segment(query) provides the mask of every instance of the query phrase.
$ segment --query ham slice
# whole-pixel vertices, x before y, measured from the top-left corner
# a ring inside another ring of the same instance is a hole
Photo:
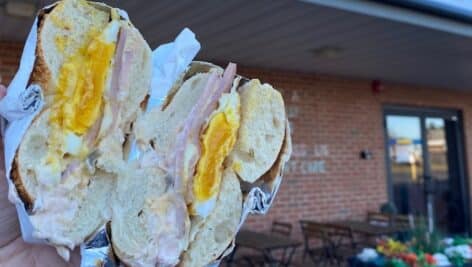
[[[105,132],[104,136],[108,135],[112,131],[117,127],[118,120],[118,116],[120,112],[121,106],[120,92],[128,90],[130,86],[129,73],[129,63],[133,55],[132,50],[126,48],[126,42],[128,34],[129,29],[123,26],[120,30],[117,44],[116,51],[112,73],[111,82],[111,89],[107,94],[107,98],[109,99],[112,117],[112,121],[109,127]]]
[[[118,39],[116,47],[113,68],[111,74],[111,83],[110,90],[105,94],[110,104],[111,112],[111,122],[107,129],[102,129],[101,129],[103,118],[97,119],[92,126],[85,137],[85,142],[89,148],[93,147],[102,130],[103,130],[103,136],[107,136],[117,127],[118,117],[120,110],[121,103],[119,96],[120,91],[125,90],[130,87],[129,76],[129,62],[133,55],[131,50],[126,51],[125,46],[128,35],[127,31],[130,31],[125,27],[121,27],[119,33]]]
[[[99,117],[93,124],[85,136],[85,144],[86,144],[88,148],[90,148],[94,146],[99,134],[100,128],[103,118],[104,117]]]
[[[112,73],[111,84],[111,90],[107,94],[108,99],[117,99],[118,93],[120,89],[121,84],[120,83],[120,79],[121,81],[120,75],[123,74],[122,70],[124,66],[122,63],[123,59],[123,56],[125,48],[125,44],[127,37],[127,28],[121,27],[116,48],[116,51]]]

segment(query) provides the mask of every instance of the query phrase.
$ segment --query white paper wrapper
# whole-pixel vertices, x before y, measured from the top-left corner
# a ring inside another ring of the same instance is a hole
[[[153,65],[150,95],[147,106],[147,111],[148,111],[162,104],[166,96],[174,83],[187,68],[197,54],[201,47],[194,34],[191,30],[185,28],[176,38],[174,42],[161,45],[152,52],[152,61]],[[129,161],[137,159],[140,154],[140,152],[135,141],[133,138],[130,147],[130,152],[128,156]]]
[[[29,243],[46,243],[45,240],[34,238],[33,229],[24,205],[10,179],[10,173],[15,154],[22,138],[33,119],[41,110],[43,103],[41,88],[37,85],[28,83],[34,65],[37,40],[37,24],[38,18],[36,18],[28,36],[21,59],[19,69],[8,88],[7,94],[0,102],[0,115],[7,120],[6,128],[2,127],[2,134],[4,142],[4,146],[6,173],[9,189],[9,200],[16,205],[23,240]],[[147,107],[148,111],[162,104],[166,95],[176,81],[187,68],[200,49],[200,44],[196,39],[194,33],[185,28],[177,37],[174,42],[162,45],[152,52],[153,70],[149,101]],[[252,213],[265,214],[270,207],[280,184],[282,178],[283,166],[288,160],[291,150],[290,136],[285,141],[283,152],[279,157],[280,167],[270,180],[264,181],[251,185],[246,185],[247,189],[244,199],[243,210],[238,229],[242,226],[248,215]],[[103,226],[91,239],[81,246],[82,261],[81,267],[96,266],[95,263],[99,262],[106,263],[108,267],[116,265],[105,226]],[[217,260],[208,266],[218,266],[222,258],[230,253],[234,247],[234,239],[233,242]],[[139,157],[139,149],[132,141],[129,157],[129,161]],[[123,18],[128,19],[126,11],[120,10],[120,14]],[[287,135],[290,135],[287,123]],[[48,9],[55,5],[43,8]]]
[[[26,41],[20,63],[20,67],[14,78],[8,87],[7,94],[0,102],[0,115],[8,121],[7,126],[3,134],[6,176],[9,188],[9,200],[15,204],[19,218],[22,236],[26,242],[35,243],[41,243],[45,241],[33,238],[33,230],[23,202],[21,201],[15,188],[11,181],[10,176],[12,165],[16,151],[25,132],[33,119],[41,109],[42,105],[42,95],[39,86],[32,85],[28,87],[28,81],[34,65],[36,44],[37,40],[37,17]],[[27,96],[36,92],[36,104],[32,105],[27,105],[31,98]]]

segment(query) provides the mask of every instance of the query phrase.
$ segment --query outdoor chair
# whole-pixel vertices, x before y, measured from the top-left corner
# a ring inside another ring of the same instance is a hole
[[[275,220],[272,224],[271,230],[270,233],[276,235],[286,237],[290,237],[292,229],[292,224]],[[249,256],[244,256],[244,260],[251,266],[264,266],[266,262],[267,261],[263,255],[253,255]],[[288,257],[287,252],[287,248],[283,249],[282,248],[280,261],[285,263],[285,258]]]
[[[329,236],[328,228],[325,224],[316,222],[302,220],[300,223],[302,233],[304,241],[303,264],[306,260],[306,258],[308,255],[312,262],[318,266],[331,266],[334,260],[333,253],[334,244],[332,242]]]
[[[273,221],[271,231],[272,234],[275,234],[280,235],[285,237],[289,237],[291,234],[292,228],[292,224],[284,222],[282,222],[275,220],[277,221]]]
[[[385,226],[391,225],[390,224],[392,220],[392,215],[378,212],[374,212],[370,211],[367,214],[367,222],[374,225]]]
[[[370,224],[378,226],[390,226],[392,223],[393,219],[393,215],[386,213],[380,212],[368,211],[366,221]],[[359,240],[358,239],[358,243],[362,243],[362,245],[367,246],[375,246],[376,242],[375,238],[369,237],[371,238],[363,238]]]
[[[354,239],[353,233],[349,227],[344,227],[329,225],[328,230],[327,228],[329,238],[332,245],[332,256],[336,262],[337,266],[342,266],[347,260],[358,252],[357,244]]]

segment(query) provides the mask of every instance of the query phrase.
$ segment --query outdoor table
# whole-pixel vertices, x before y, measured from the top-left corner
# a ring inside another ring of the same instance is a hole
[[[326,222],[327,225],[332,225],[336,227],[342,227],[351,229],[352,232],[366,236],[373,236],[390,235],[409,231],[409,228],[404,226],[386,225],[385,226],[381,225],[375,225],[368,222],[361,221],[347,220],[340,221]]]
[[[296,241],[289,238],[278,235],[270,234],[263,233],[246,230],[241,230],[237,235],[235,240],[236,246],[233,253],[230,257],[234,257],[234,255],[239,247],[244,247],[254,249],[262,253],[266,262],[273,266],[289,266],[291,262],[294,253],[297,247],[301,245],[300,241]],[[281,260],[277,260],[273,254],[277,250],[287,250],[283,253],[288,252],[287,257],[283,257]]]

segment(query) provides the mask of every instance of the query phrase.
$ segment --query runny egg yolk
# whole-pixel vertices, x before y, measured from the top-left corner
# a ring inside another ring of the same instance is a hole
[[[115,42],[106,42],[98,35],[92,39],[91,43],[86,47],[79,50],[79,52],[69,58],[63,65],[60,70],[56,92],[55,101],[57,108],[51,117],[51,121],[62,129],[71,131],[78,135],[82,135],[89,129],[99,116],[102,102],[102,97],[105,87],[108,71],[115,49]]]
[[[224,160],[232,149],[236,141],[237,133],[239,126],[239,119],[234,108],[228,108],[222,112],[216,114],[210,121],[206,130],[201,139],[201,146],[202,152],[197,167],[193,182],[193,191],[196,202],[202,202],[211,199],[218,191],[221,180],[222,172],[222,165]]]

